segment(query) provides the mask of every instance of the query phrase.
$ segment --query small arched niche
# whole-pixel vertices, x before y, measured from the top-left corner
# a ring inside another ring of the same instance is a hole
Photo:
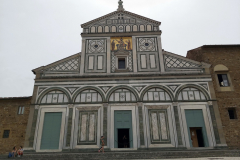
[[[183,89],[179,92],[177,100],[184,101],[206,101],[207,99],[207,98],[202,91],[196,88],[190,87],[186,88]]]
[[[229,69],[225,66],[221,64],[219,64],[214,67],[214,72],[221,71],[228,71]]]
[[[147,91],[144,95],[143,97],[143,101],[170,101],[171,99],[170,95],[164,90],[160,88],[159,88],[155,87],[157,88],[152,88]]]
[[[88,103],[97,102],[101,102],[103,101],[102,98],[101,94],[97,91],[93,90],[85,90],[81,92],[80,92],[75,99],[75,101],[73,102],[78,103]]]
[[[63,92],[58,90],[55,90],[51,91],[45,94],[40,101],[40,104],[49,104],[64,103],[68,103],[69,101],[67,95]]]
[[[118,89],[116,90],[110,95],[109,102],[136,102],[136,95],[135,97],[134,93],[127,89]]]

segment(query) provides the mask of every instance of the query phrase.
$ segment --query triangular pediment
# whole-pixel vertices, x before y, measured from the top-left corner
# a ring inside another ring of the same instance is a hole
[[[162,23],[149,18],[145,17],[126,11],[116,11],[114,12],[113,12],[93,20],[88,22],[81,25],[82,28],[84,28],[83,32],[86,33],[93,33],[112,32],[122,32],[141,31],[159,31],[159,25]]]
[[[160,26],[161,22],[156,21],[146,17],[138,15],[134,13],[126,11],[115,11],[108,14],[85,23],[80,26],[83,28],[90,26],[102,24],[108,24],[108,19],[110,24],[111,19],[112,20],[119,20],[119,23],[126,24],[126,23],[131,24],[138,24],[136,23],[145,24],[152,24]]]
[[[165,68],[167,70],[174,70],[179,69],[179,70],[183,69],[185,70],[198,69],[202,70],[200,69],[204,68],[202,63],[192,60],[176,54],[165,51],[163,51],[163,55]]]

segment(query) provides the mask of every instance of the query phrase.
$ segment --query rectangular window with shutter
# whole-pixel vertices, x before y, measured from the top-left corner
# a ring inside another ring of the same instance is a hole
[[[18,115],[20,115],[24,114],[25,107],[23,106],[19,106],[18,109]]]
[[[217,74],[220,87],[226,87],[230,86],[229,81],[227,75],[228,74]]]

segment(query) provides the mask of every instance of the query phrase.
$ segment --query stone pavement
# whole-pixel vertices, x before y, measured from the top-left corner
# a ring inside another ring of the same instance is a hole
[[[240,160],[240,157],[207,157],[205,158],[185,158],[171,159],[164,159],[167,160]],[[165,160],[163,159],[151,159],[154,160]],[[144,159],[147,160],[152,160],[150,159]],[[132,160],[134,160],[133,158]],[[137,160],[136,158],[135,160]],[[144,160],[143,158],[142,160]]]

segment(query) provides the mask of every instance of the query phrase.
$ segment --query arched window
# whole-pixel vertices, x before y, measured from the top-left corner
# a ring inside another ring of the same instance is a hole
[[[143,101],[170,101],[171,99],[170,95],[164,90],[160,88],[152,88],[150,89],[145,93],[143,97]]]
[[[147,25],[147,31],[152,31],[152,26],[151,25]]]
[[[144,25],[140,25],[140,31],[145,31],[145,29]]]
[[[109,102],[129,102],[136,101],[136,97],[135,96],[130,90],[126,89],[117,89],[119,90],[115,90],[111,95],[109,99]]]
[[[99,26],[98,29],[98,33],[102,33],[102,26]]]
[[[116,32],[116,26],[112,26],[112,32]]]
[[[91,33],[95,33],[95,27],[93,25],[91,28]]]
[[[186,101],[191,100],[205,100],[207,99],[203,93],[203,92],[198,89],[194,88],[185,88],[182,90],[181,91],[178,96],[178,100],[182,100]]]
[[[109,27],[107,26],[105,26],[105,32],[109,32]]]
[[[64,92],[56,90],[52,91],[51,91],[44,95],[40,102],[42,104],[47,104],[62,103],[68,103],[69,101],[66,94]]]
[[[126,26],[126,32],[130,32],[131,30],[130,26]]]
[[[94,90],[85,90],[81,92],[77,95],[77,96],[75,100],[76,103],[85,102],[83,103],[92,102],[102,102],[102,98],[99,92],[98,92]]]

